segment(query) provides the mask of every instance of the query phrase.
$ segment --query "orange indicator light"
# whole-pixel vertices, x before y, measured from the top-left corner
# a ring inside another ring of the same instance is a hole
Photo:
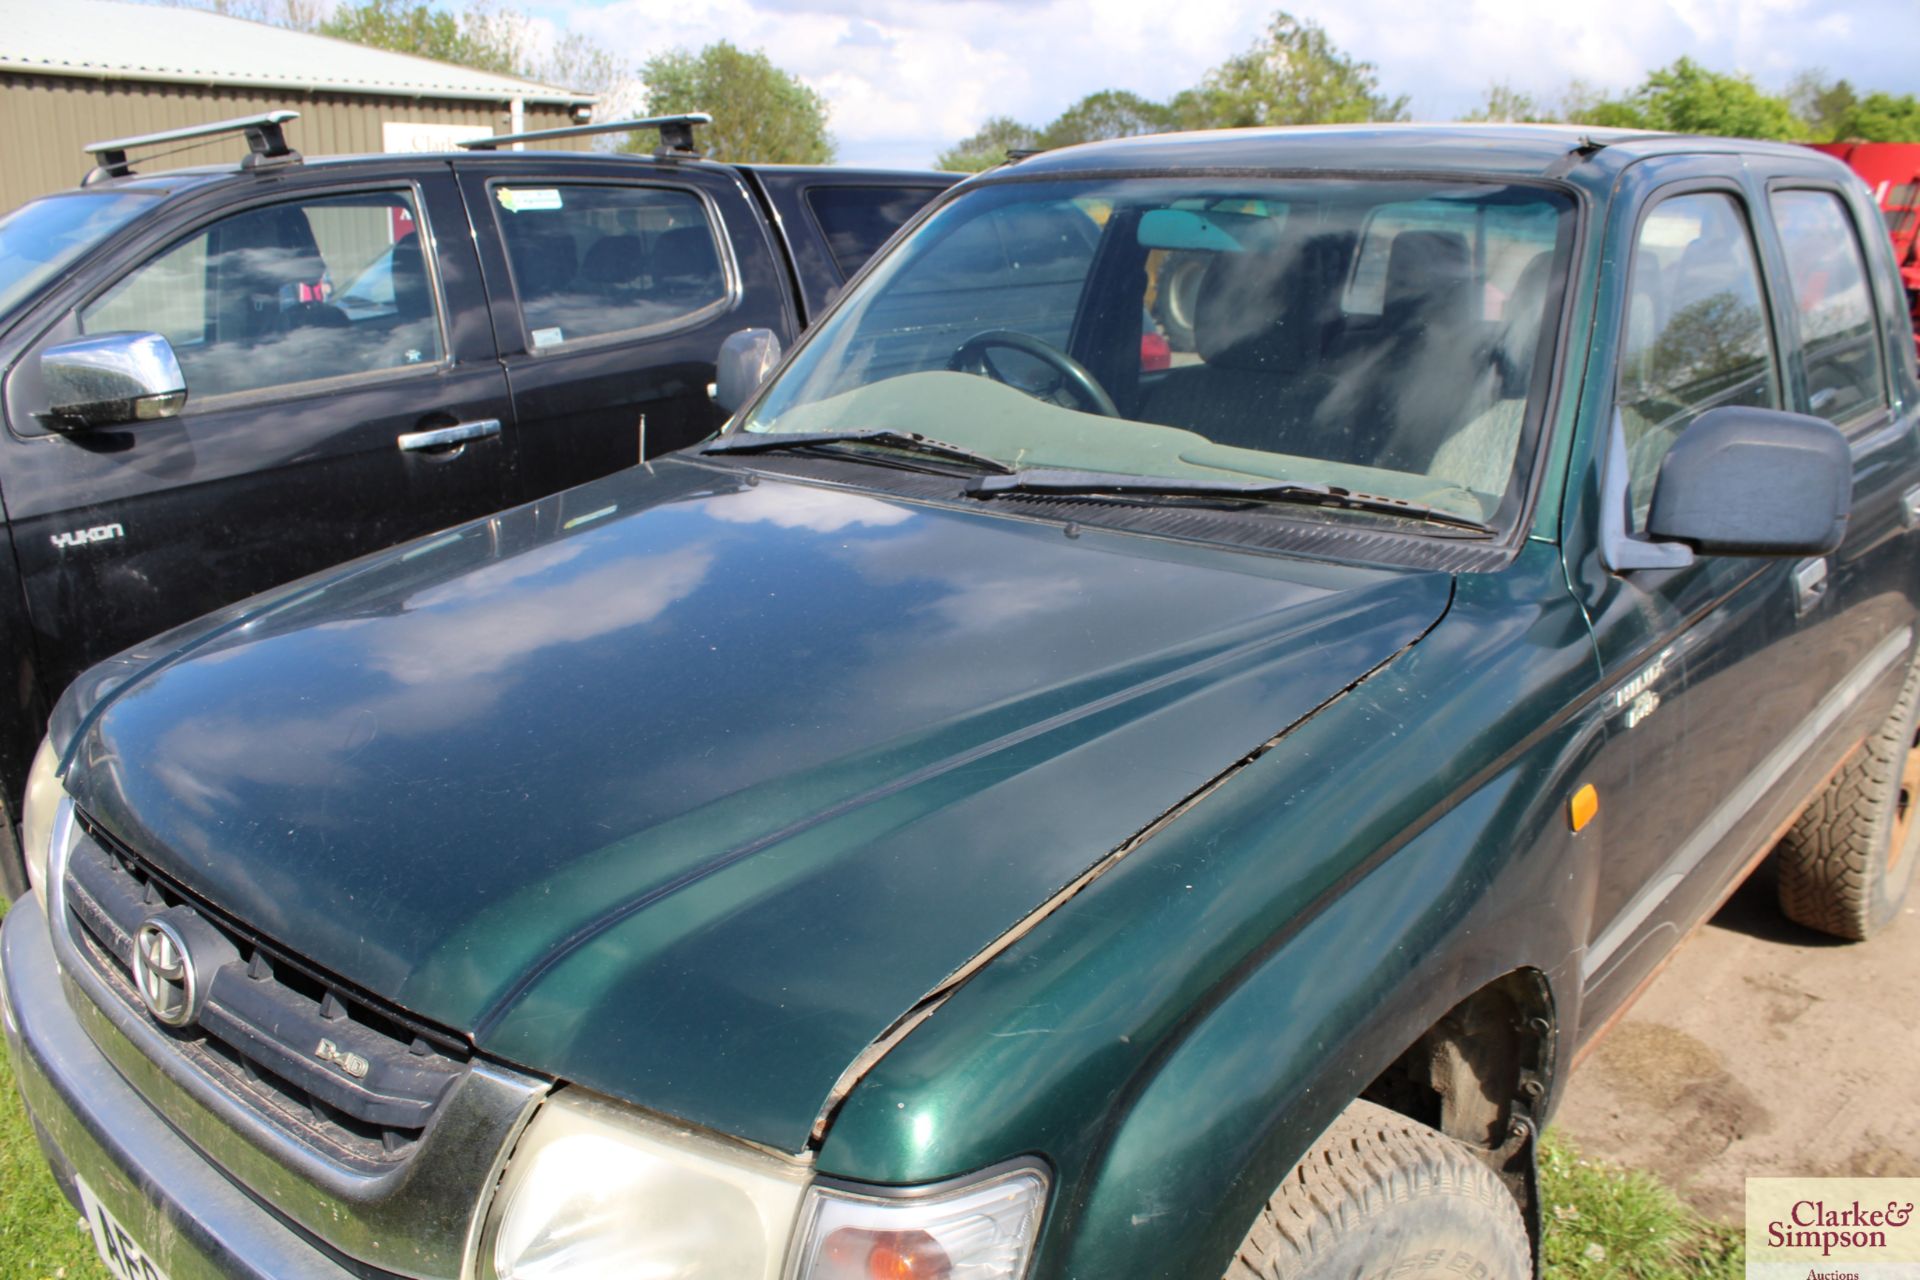
[[[1598,805],[1597,791],[1591,783],[1580,786],[1569,802],[1569,818],[1571,827],[1574,832],[1579,832],[1588,824],[1597,813]]]

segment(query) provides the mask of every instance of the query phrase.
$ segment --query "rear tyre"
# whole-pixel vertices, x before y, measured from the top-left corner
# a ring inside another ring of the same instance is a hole
[[[1786,916],[1803,925],[1847,940],[1863,940],[1896,918],[1920,860],[1920,732],[1920,664],[1910,671],[1894,711],[1795,823],[1776,849],[1780,904]]]
[[[1530,1280],[1533,1256],[1518,1205],[1496,1173],[1462,1144],[1378,1105],[1356,1100],[1320,1138],[1271,1197],[1242,1242],[1224,1280],[1338,1280],[1389,1275],[1398,1280]]]

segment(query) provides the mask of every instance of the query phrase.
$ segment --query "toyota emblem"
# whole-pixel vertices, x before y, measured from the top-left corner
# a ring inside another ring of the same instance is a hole
[[[152,917],[142,924],[134,940],[134,979],[143,1001],[154,1018],[167,1026],[184,1027],[192,1020],[197,992],[195,969],[183,937],[173,924],[159,917]]]

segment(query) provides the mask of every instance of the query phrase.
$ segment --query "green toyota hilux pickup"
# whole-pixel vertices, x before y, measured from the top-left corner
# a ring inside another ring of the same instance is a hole
[[[1895,266],[1866,191],[1839,164],[1804,149],[1712,139],[1503,126],[1306,129],[1137,138],[1029,157],[952,189],[898,237],[791,353],[750,329],[728,339],[713,394],[734,415],[721,433],[680,453],[254,598],[95,667],[61,701],[35,768],[23,825],[33,887],[4,920],[5,1021],[19,1083],[55,1170],[121,1279],[956,1280],[1528,1275],[1538,1246],[1534,1143],[1582,1051],[1756,864],[1771,853],[1789,917],[1851,939],[1890,923],[1914,874],[1920,390]],[[1179,281],[1191,330],[1157,332],[1157,291]]]

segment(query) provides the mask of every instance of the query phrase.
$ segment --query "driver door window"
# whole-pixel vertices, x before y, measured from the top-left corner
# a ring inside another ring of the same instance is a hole
[[[1739,206],[1730,194],[1698,193],[1669,198],[1648,214],[1638,234],[1630,278],[1628,313],[1617,398],[1629,455],[1629,487],[1635,528],[1642,528],[1651,504],[1655,475],[1670,445],[1703,413],[1722,406],[1779,408],[1777,364],[1752,240]]]
[[[308,382],[437,364],[443,358],[442,328],[411,197],[398,191],[337,196],[253,208],[210,224],[147,263],[79,312],[86,333],[138,330],[158,331],[171,342],[188,384],[190,410],[209,399]]]

